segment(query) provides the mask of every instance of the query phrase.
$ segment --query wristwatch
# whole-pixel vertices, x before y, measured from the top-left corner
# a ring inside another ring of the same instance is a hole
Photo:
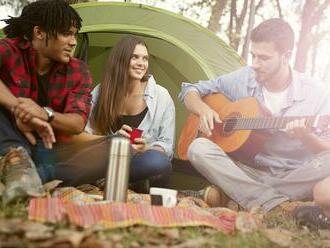
[[[47,121],[48,122],[50,123],[54,118],[55,117],[54,112],[54,110],[49,107],[45,107],[47,106],[43,107],[43,109],[44,109],[46,113],[48,118]]]

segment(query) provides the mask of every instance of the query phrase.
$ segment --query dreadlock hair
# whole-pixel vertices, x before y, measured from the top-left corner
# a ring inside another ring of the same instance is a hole
[[[8,19],[3,20],[8,25],[4,27],[4,32],[8,38],[13,38],[18,37],[25,38],[32,41],[33,33],[33,28],[38,25],[46,34],[46,43],[49,37],[57,37],[57,34],[61,34],[65,33],[69,31],[71,27],[75,27],[78,31],[81,27],[82,20],[78,13],[64,0],[39,0],[29,4],[23,8],[21,15],[18,17],[11,17]]]

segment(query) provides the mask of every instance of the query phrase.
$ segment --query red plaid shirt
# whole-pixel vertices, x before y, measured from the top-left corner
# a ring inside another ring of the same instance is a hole
[[[49,75],[49,84],[48,91],[49,107],[60,113],[76,113],[82,116],[86,124],[89,113],[91,98],[92,81],[90,73],[86,65],[78,59],[72,58],[68,64],[59,63],[54,65],[51,69]],[[37,102],[38,96],[38,86],[36,65],[35,63],[36,51],[29,41],[17,38],[13,39],[9,39],[5,38],[0,40],[0,78],[16,97],[23,97],[30,98]]]

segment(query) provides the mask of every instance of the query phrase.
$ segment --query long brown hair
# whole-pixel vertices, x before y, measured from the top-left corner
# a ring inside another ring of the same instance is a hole
[[[98,98],[91,116],[91,125],[98,135],[99,134],[104,135],[120,129],[118,122],[120,117],[120,113],[125,97],[132,87],[130,84],[129,75],[129,67],[132,56],[136,46],[141,45],[147,47],[143,40],[136,36],[129,35],[122,38],[113,48],[109,56],[103,75],[100,87]],[[141,81],[147,81],[148,77],[148,69]]]

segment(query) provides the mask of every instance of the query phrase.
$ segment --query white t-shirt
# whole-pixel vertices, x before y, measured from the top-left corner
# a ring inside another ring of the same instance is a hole
[[[287,87],[284,91],[276,92],[272,92],[268,91],[265,87],[262,87],[262,90],[265,102],[266,107],[270,110],[273,115],[279,115],[281,111],[284,106],[287,106],[287,100],[289,89],[289,87]]]

